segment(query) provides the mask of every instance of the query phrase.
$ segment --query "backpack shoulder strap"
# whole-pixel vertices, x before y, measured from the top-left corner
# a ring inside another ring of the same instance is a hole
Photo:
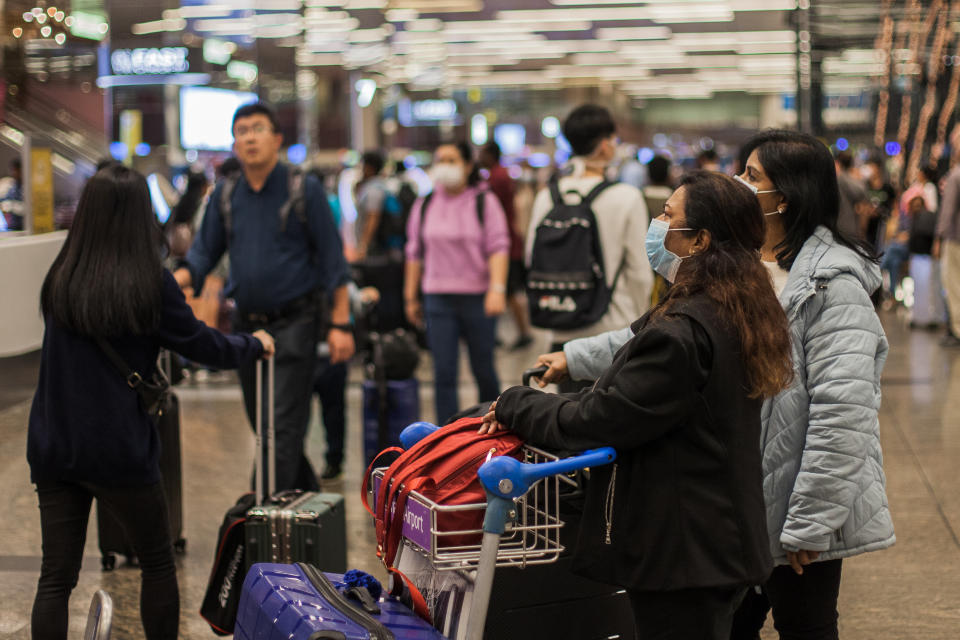
[[[424,237],[424,229],[426,213],[430,202],[434,193],[432,191],[424,197],[420,210],[420,215],[418,232],[418,236],[420,248],[420,256],[422,261],[425,254]]]
[[[548,184],[550,191],[553,206],[557,206],[563,204],[564,200],[559,188],[559,179],[551,179]]]
[[[601,182],[594,187],[588,194],[582,198],[582,203],[587,206],[591,206],[594,199],[603,191],[614,184],[614,182],[604,178]]]
[[[281,230],[285,230],[287,220],[291,211],[293,211],[301,223],[306,225],[307,219],[305,208],[305,176],[302,170],[296,167],[288,167],[288,197],[280,209],[279,214],[281,225]]]
[[[225,177],[221,188],[219,202],[219,211],[225,235],[225,245],[229,246],[232,227],[232,196],[239,181],[240,176],[240,172],[238,171],[230,174]]]
[[[288,194],[287,199],[281,207],[278,213],[281,227],[281,232],[285,232],[291,210],[305,230],[311,254],[315,255],[318,253],[314,237],[310,229],[306,209],[306,175],[298,166],[288,166]]]
[[[486,190],[480,190],[476,197],[476,211],[481,229],[482,230],[484,229],[485,219],[485,212]]]

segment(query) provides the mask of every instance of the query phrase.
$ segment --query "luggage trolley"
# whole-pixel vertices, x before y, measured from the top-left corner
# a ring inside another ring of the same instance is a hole
[[[430,572],[455,572],[473,586],[466,621],[452,623],[450,629],[442,629],[451,640],[479,640],[483,638],[495,570],[499,567],[524,567],[555,562],[563,550],[559,534],[564,522],[559,518],[560,482],[577,485],[567,474],[613,462],[617,456],[613,448],[601,448],[563,459],[535,447],[524,445],[522,461],[507,456],[493,457],[480,466],[478,474],[487,495],[486,503],[452,506],[440,505],[415,492],[410,492],[403,521],[403,543],[398,565],[403,565],[409,554]],[[454,531],[440,530],[438,523],[444,513],[467,510],[484,510],[483,530]],[[417,422],[401,433],[401,443],[408,448],[440,427]],[[374,471],[374,496],[384,469]],[[444,543],[455,539],[459,544]]]

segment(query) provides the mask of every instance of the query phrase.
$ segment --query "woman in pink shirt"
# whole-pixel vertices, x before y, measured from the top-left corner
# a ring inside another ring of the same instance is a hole
[[[434,192],[415,203],[408,223],[404,296],[406,317],[417,326],[426,325],[427,340],[434,360],[436,420],[441,423],[458,411],[459,338],[466,339],[471,368],[479,389],[480,401],[496,398],[501,390],[494,366],[495,318],[505,310],[510,237],[505,215],[496,196],[478,188],[479,176],[469,145],[461,142],[440,145],[436,150],[433,164]]]

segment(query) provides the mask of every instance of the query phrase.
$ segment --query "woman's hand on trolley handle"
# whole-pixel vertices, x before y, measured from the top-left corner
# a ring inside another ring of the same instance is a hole
[[[559,351],[550,353],[539,355],[536,364],[537,367],[544,366],[548,367],[546,372],[540,378],[535,378],[539,387],[544,388],[549,384],[559,382],[567,378],[569,374],[568,370],[567,359],[563,351]]]
[[[489,408],[487,413],[484,415],[480,429],[478,430],[478,434],[484,435],[485,434],[494,433],[498,431],[504,431],[508,429],[508,427],[497,421],[495,413],[497,401],[494,401]]]
[[[263,330],[257,330],[252,335],[261,343],[263,350],[262,358],[266,359],[272,357],[276,351],[274,339],[270,334]]]

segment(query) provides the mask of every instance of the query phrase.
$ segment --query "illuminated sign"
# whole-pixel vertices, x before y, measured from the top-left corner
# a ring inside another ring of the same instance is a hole
[[[437,121],[450,120],[454,119],[457,114],[457,105],[455,101],[451,99],[436,99],[432,100],[425,100],[414,102],[412,106],[414,120],[422,121]]]
[[[112,52],[110,60],[112,70],[114,75],[150,75],[182,73],[189,70],[189,62],[187,58],[189,51],[186,47],[167,47],[163,48],[152,48],[118,49]]]

